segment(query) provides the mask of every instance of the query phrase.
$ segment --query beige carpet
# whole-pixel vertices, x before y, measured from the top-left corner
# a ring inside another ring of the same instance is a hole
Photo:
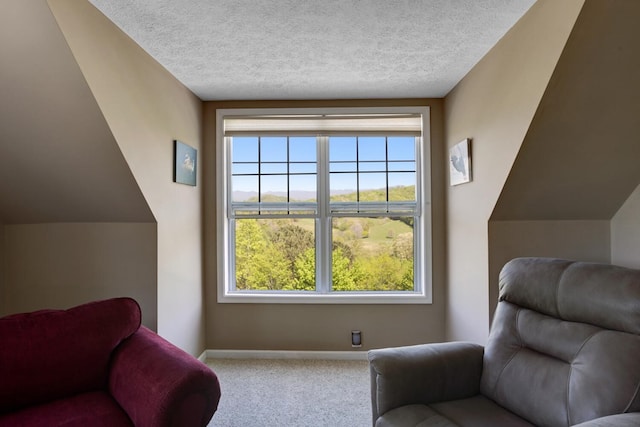
[[[222,395],[218,410],[211,420],[209,427],[370,427],[371,420],[368,361],[298,360],[208,359],[206,364],[215,371],[221,383]]]

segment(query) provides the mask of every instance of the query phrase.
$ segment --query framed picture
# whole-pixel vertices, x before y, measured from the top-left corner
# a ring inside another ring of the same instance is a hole
[[[465,139],[450,148],[449,164],[450,176],[450,183],[452,186],[470,182],[472,171],[471,167],[470,144],[470,139]]]
[[[197,166],[197,150],[194,148],[177,140],[174,140],[174,182],[194,186],[196,186]]]

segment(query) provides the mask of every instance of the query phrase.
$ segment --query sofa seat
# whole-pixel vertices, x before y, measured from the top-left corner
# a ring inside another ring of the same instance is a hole
[[[511,413],[484,396],[479,395],[471,398],[436,403],[429,405],[418,404],[408,405],[389,411],[377,420],[375,427],[407,426],[426,427],[493,427],[497,426],[524,427],[534,427],[534,425]]]
[[[97,427],[134,427],[127,415],[109,394],[105,392],[91,392],[31,407],[15,412],[0,416],[0,427],[38,427],[45,426],[84,427],[88,426]]]

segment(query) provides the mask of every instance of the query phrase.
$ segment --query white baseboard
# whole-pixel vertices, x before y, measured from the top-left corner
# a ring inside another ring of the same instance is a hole
[[[198,359],[203,362],[207,359],[292,359],[335,360],[367,360],[367,351],[291,351],[269,350],[213,350],[209,349],[204,351]]]

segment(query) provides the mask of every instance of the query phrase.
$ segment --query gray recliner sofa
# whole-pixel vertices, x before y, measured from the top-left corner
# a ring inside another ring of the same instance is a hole
[[[374,427],[407,426],[513,427],[532,426],[628,427],[640,425],[640,277],[640,271],[609,265],[544,258],[518,258],[506,264],[500,274],[500,297],[486,347],[470,343],[454,342],[373,350],[369,352],[373,422]]]

